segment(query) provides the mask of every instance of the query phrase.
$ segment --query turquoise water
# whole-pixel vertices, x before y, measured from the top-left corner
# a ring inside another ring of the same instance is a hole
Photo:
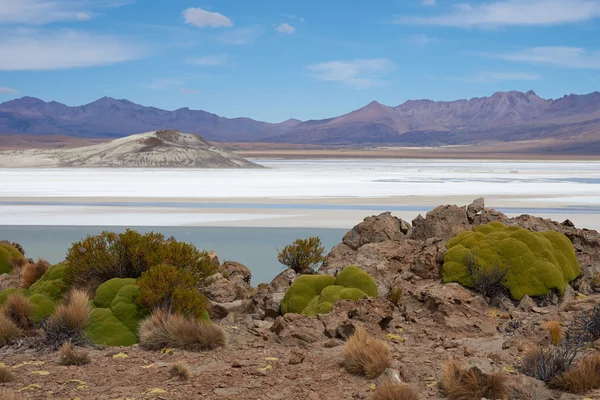
[[[340,242],[347,230],[343,229],[267,228],[223,228],[201,227],[130,227],[141,232],[157,231],[168,237],[173,236],[178,240],[192,243],[200,249],[214,250],[221,261],[228,260],[238,261],[249,267],[252,273],[252,285],[263,282],[268,282],[284,269],[278,262],[276,248],[281,248],[298,238],[304,238],[318,235],[327,251]],[[126,227],[60,226],[0,226],[0,240],[7,240],[20,243],[26,251],[26,256],[36,259],[40,257],[54,263],[62,261],[71,243],[79,240],[87,235],[93,235],[105,231],[123,232]]]

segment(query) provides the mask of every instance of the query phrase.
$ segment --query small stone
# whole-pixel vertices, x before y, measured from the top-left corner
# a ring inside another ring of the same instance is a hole
[[[532,307],[531,310],[532,311],[536,313],[543,314],[547,314],[551,312],[546,308],[538,307]]]
[[[288,362],[291,365],[295,365],[299,364],[303,362],[306,356],[306,354],[303,350],[296,348],[292,348],[290,356]]]
[[[532,309],[536,306],[533,300],[527,295],[525,295],[520,301],[518,307],[520,310],[525,311],[532,311]]]
[[[341,345],[342,343],[340,340],[333,338],[331,339],[330,339],[325,342],[324,342],[323,346],[327,348],[333,348]]]

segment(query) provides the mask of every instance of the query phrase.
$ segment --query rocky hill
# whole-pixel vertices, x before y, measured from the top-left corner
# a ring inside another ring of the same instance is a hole
[[[154,167],[210,168],[254,168],[259,166],[235,154],[210,145],[201,137],[196,134],[187,134],[175,131],[164,130],[133,135],[100,144],[82,147],[65,149],[53,149],[14,151],[6,151],[0,152],[0,167],[4,168],[35,167]]]

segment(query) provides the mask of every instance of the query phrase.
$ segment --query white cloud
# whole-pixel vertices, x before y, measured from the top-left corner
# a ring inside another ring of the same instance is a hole
[[[182,86],[184,83],[181,79],[164,78],[161,79],[155,79],[150,83],[142,86],[155,90],[163,90],[170,89],[175,87]]]
[[[193,25],[199,27],[210,27],[214,28],[223,27],[233,27],[233,22],[229,18],[217,12],[212,12],[199,8],[189,8],[183,11],[183,15],[187,24]]]
[[[305,19],[301,17],[299,17],[293,14],[291,14],[281,13],[282,16],[292,20],[297,20],[301,22],[305,22]]]
[[[91,17],[89,14],[81,12],[80,12],[76,14],[76,19],[79,21],[86,21],[91,19]]]
[[[190,58],[186,60],[187,63],[195,65],[204,66],[221,66],[226,64],[227,60],[227,55],[211,55],[209,56],[204,56],[197,58]]]
[[[121,1],[113,0],[12,0],[0,0],[0,24],[19,24],[42,25],[54,22],[67,21],[86,21],[90,19],[92,15],[85,8],[99,9],[119,7],[131,3],[131,1],[125,0]]]
[[[398,18],[395,22],[400,23],[436,25],[470,28],[475,27],[488,27],[528,25],[554,25],[580,22],[600,17],[600,2],[595,0],[499,0],[482,4],[476,3],[472,5],[467,3],[457,4],[452,12],[435,16],[411,16]]]
[[[414,45],[421,46],[425,46],[434,43],[439,42],[439,39],[435,37],[432,37],[426,34],[413,34],[415,35],[411,35],[408,39],[408,42]]]
[[[126,42],[116,37],[95,35],[71,30],[55,32],[40,30],[26,30],[22,29],[11,32],[0,32],[2,39],[0,43],[0,70],[49,70],[106,65],[140,58],[144,53],[137,44]]]
[[[332,81],[341,82],[348,86],[352,86],[359,89],[365,89],[370,87],[383,85],[386,81],[380,80],[396,68],[395,64],[390,60],[383,58],[377,59],[363,59],[343,61],[334,61],[317,64],[309,66],[309,70],[313,73],[314,77],[323,81]]]
[[[14,94],[18,93],[18,91],[14,89],[6,87],[0,87],[0,94]]]
[[[198,94],[199,92],[198,90],[185,88],[179,88],[180,92],[186,94]]]
[[[422,0],[421,3],[424,6],[429,6],[427,7],[435,6],[437,4],[436,0]]]
[[[501,54],[492,54],[487,56],[495,58],[512,61],[536,64],[546,64],[560,67],[578,69],[600,69],[600,51],[590,51],[582,48],[553,46],[546,46],[544,47],[535,47],[516,52]]]
[[[264,33],[264,29],[260,27],[256,26],[249,26],[235,29],[224,32],[218,37],[218,40],[223,43],[233,45],[245,45],[252,44]]]
[[[287,23],[283,23],[275,27],[275,30],[280,33],[285,34],[293,34],[296,30],[296,28]]]
[[[479,83],[491,83],[507,81],[535,81],[540,79],[542,75],[536,74],[517,72],[483,72],[475,75],[471,77],[458,79],[465,81]]]

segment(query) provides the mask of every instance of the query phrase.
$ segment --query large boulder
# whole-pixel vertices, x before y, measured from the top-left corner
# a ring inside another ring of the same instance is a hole
[[[237,278],[241,278],[244,282],[250,283],[251,279],[251,272],[249,268],[242,264],[238,262],[234,261],[225,261],[219,268],[219,272],[228,279],[233,280]]]
[[[229,278],[225,278],[221,273],[216,273],[210,277],[211,284],[202,289],[208,299],[218,303],[229,303],[241,299],[245,299],[248,293],[251,289],[250,283],[246,281],[243,275],[239,274],[232,274]]]
[[[386,212],[376,216],[366,217],[363,222],[357,225],[344,236],[342,242],[355,251],[365,244],[400,240],[410,235],[412,227],[405,221],[396,217],[392,216],[390,212]]]
[[[454,205],[442,205],[427,213],[425,219],[420,215],[412,221],[413,228],[411,238],[416,240],[425,241],[431,238],[438,238],[444,240],[448,240],[461,232],[466,231],[471,229],[471,225],[468,220],[465,208]]]
[[[288,346],[295,346],[306,347],[307,344],[318,342],[326,339],[323,325],[319,319],[299,314],[290,313],[277,318],[270,329],[275,335],[275,341]]]
[[[379,333],[386,328],[393,318],[394,308],[391,303],[383,299],[366,298],[358,301],[340,300],[335,303],[329,314],[319,314],[318,317],[324,325],[326,334],[332,338],[337,338],[348,339],[359,325],[374,333]]]
[[[485,201],[483,197],[480,197],[467,206],[467,216],[469,223],[473,223],[477,214],[483,210],[485,206]]]

